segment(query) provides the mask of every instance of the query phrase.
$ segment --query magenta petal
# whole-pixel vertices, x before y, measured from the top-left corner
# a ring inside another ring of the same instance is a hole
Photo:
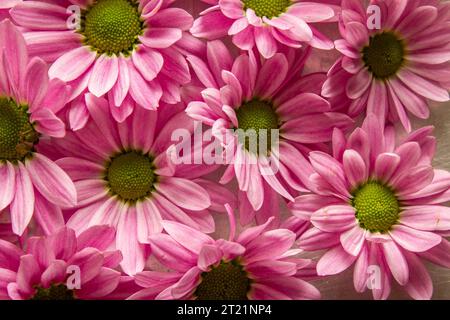
[[[430,232],[417,230],[406,226],[400,225],[395,225],[389,233],[396,243],[403,247],[405,249],[409,251],[416,252],[423,252],[428,250],[437,245],[442,241],[442,237],[440,235]]]
[[[40,154],[35,154],[32,160],[26,162],[26,166],[30,173],[31,181],[32,179],[34,185],[44,197],[51,201],[52,203],[66,207],[71,207],[77,204],[77,195],[75,186],[67,174],[53,162],[46,157]]]
[[[5,162],[7,163],[0,164],[0,181],[2,181],[2,190],[0,193],[0,211],[7,207],[11,203],[14,198],[15,188],[15,171],[14,166],[9,162]]]
[[[337,274],[347,269],[357,258],[349,254],[339,245],[338,245],[325,253],[320,259],[317,265],[317,271],[318,275],[322,275],[323,276],[328,275],[332,275]]]
[[[211,245],[204,245],[201,250],[199,254],[198,263],[197,267],[203,271],[208,271],[210,267],[210,266],[214,265],[219,262],[222,258],[222,252],[217,246]]]
[[[388,266],[391,271],[393,276],[397,282],[401,285],[405,285],[408,281],[409,277],[409,270],[408,265],[404,256],[401,249],[396,245],[394,241],[389,241],[380,244],[383,250],[384,256]]]
[[[33,187],[28,171],[20,161],[18,164],[18,168],[16,168],[16,178],[15,176],[16,186],[14,198],[10,206],[11,216],[11,220],[13,232],[18,235],[22,235],[25,229],[28,225],[33,215],[35,198]]]

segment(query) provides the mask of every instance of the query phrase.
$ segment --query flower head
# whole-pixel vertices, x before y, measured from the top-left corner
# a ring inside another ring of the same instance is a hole
[[[65,133],[64,123],[54,115],[63,107],[67,97],[67,86],[58,79],[49,80],[47,73],[48,68],[45,62],[39,58],[29,58],[24,39],[18,29],[8,20],[0,22],[0,66],[0,179],[2,186],[0,193],[0,211],[5,209],[10,212],[13,232],[21,236],[33,216],[47,233],[63,225],[63,221],[60,207],[69,207],[76,204],[76,189],[68,175],[57,165],[39,151],[40,140],[52,137],[63,137]],[[52,215],[54,221],[49,220]]]
[[[198,42],[186,33],[192,23],[192,18],[185,10],[170,7],[172,1],[124,0],[68,1],[72,5],[67,8],[62,5],[60,1],[34,1],[24,2],[11,9],[11,16],[17,24],[27,29],[25,36],[32,55],[37,55],[52,63],[49,71],[50,77],[62,79],[72,86],[71,102],[68,106],[70,111],[69,115],[70,127],[75,130],[82,128],[86,123],[90,115],[85,105],[84,93],[89,92],[98,97],[109,96],[110,111],[116,121],[124,121],[131,113],[136,106],[155,111],[161,100],[168,103],[175,103],[180,100],[178,85],[189,82],[190,76],[187,64],[183,55],[186,48],[198,47]]]
[[[172,145],[171,134],[176,128],[184,128],[189,132],[193,132],[193,121],[183,113],[172,114],[173,106],[163,107],[158,112],[138,109],[122,124],[114,122],[108,112],[108,102],[103,98],[97,98],[90,93],[88,105],[91,109],[93,120],[84,128],[76,133],[68,132],[65,139],[49,141],[56,151],[57,162],[73,179],[79,195],[77,209],[66,224],[79,233],[91,226],[100,225],[109,225],[117,229],[116,242],[117,248],[122,251],[124,258],[121,265],[126,273],[132,275],[143,269],[147,256],[145,245],[149,243],[148,236],[162,231],[162,219],[179,221],[194,228],[207,232],[214,232],[214,221],[208,210],[215,201],[233,201],[229,191],[199,177],[215,168],[198,165],[174,165],[166,151]]]
[[[328,80],[324,83],[322,94],[327,97],[335,97],[345,92],[348,97],[353,100],[348,111],[352,117],[366,110],[368,114],[373,113],[378,115],[381,120],[400,121],[407,131],[412,131],[408,113],[423,120],[429,117],[428,99],[441,102],[449,100],[448,85],[450,78],[449,66],[450,56],[450,39],[444,35],[448,34],[448,7],[444,4],[433,4],[428,1],[405,1],[373,0],[370,5],[376,5],[380,10],[380,26],[369,29],[372,16],[365,9],[360,1],[354,0],[343,2],[340,30],[343,38],[335,41],[335,46],[343,55],[328,72]]]
[[[254,216],[248,214],[257,211],[264,207],[263,222],[274,212],[272,208],[278,205],[271,205],[272,193],[281,195],[288,200],[293,200],[292,192],[308,191],[309,176],[312,172],[312,168],[305,156],[310,150],[324,150],[324,143],[331,140],[333,128],[337,127],[345,130],[351,126],[353,122],[348,116],[338,112],[332,112],[329,102],[317,94],[321,84],[317,79],[323,78],[321,74],[300,75],[309,51],[287,51],[286,54],[278,53],[269,59],[257,59],[253,52],[243,53],[234,59],[221,42],[217,40],[207,43],[207,64],[199,59],[191,56],[188,59],[198,79],[197,92],[198,101],[191,101],[185,111],[189,116],[211,127],[213,135],[222,143],[228,167],[220,182],[226,183],[236,176],[240,191],[246,192],[242,200],[247,208],[241,210],[247,223]],[[258,139],[253,145],[249,139],[241,137],[241,133],[252,135],[252,131]],[[201,90],[202,85],[207,89]]]
[[[221,0],[203,1],[213,5],[205,10],[195,22],[191,30],[192,34],[198,37],[202,37],[212,40],[228,35],[232,36],[233,44],[244,50],[250,50],[255,46],[264,58],[270,58],[283,47],[300,48],[304,43],[317,48],[329,50],[333,48],[333,43],[310,24],[329,21],[335,14],[333,8],[327,4],[319,3],[324,1],[304,2],[296,0]]]
[[[27,300],[64,300],[105,298],[115,290],[121,280],[121,273],[115,270],[122,258],[121,253],[113,248],[114,229],[104,226],[96,226],[88,229],[77,237],[72,229],[63,228],[51,235],[43,237],[31,237],[26,240],[26,250],[0,239],[0,253],[5,259],[0,260],[0,269],[4,276],[0,285],[0,299]]]
[[[259,300],[282,299],[320,299],[320,293],[316,288],[301,278],[306,275],[313,276],[314,263],[309,260],[294,257],[302,250],[292,249],[295,239],[295,234],[287,229],[268,230],[272,218],[260,226],[249,228],[235,238],[235,227],[234,216],[231,208],[227,206],[231,224],[229,240],[214,240],[210,237],[191,228],[175,222],[163,221],[164,228],[167,233],[151,236],[151,244],[154,255],[164,266],[173,271],[167,272],[145,271],[136,275],[136,283],[144,288],[130,297],[130,299],[173,299],[222,300],[242,300],[255,299]]]
[[[378,285],[371,287],[375,299],[386,299],[390,293],[392,277],[415,299],[429,299],[433,293],[431,279],[420,259],[425,258],[446,267],[450,265],[447,255],[441,257],[442,250],[448,250],[449,242],[441,237],[450,230],[450,209],[442,204],[450,199],[450,173],[440,170],[433,170],[431,163],[436,141],[430,134],[433,127],[425,127],[410,134],[403,142],[396,144],[393,127],[384,128],[375,115],[369,115],[361,128],[357,129],[347,138],[337,129],[333,137],[333,156],[320,152],[311,152],[310,159],[315,172],[310,178],[315,187],[314,194],[300,196],[291,208],[295,214],[301,217],[309,216],[313,227],[300,237],[299,246],[306,250],[329,249],[317,263],[318,275],[330,275],[339,273],[354,264],[354,285],[358,292],[364,291],[371,276],[370,270],[377,267]]]

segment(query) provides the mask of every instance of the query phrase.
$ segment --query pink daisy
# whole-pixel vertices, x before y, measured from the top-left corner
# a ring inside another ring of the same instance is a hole
[[[71,85],[73,89],[71,100],[75,101],[69,105],[69,118],[71,128],[80,129],[85,125],[89,117],[89,113],[85,106],[83,94],[86,90],[98,97],[108,95],[112,114],[117,121],[123,121],[137,105],[146,109],[154,110],[159,106],[160,100],[169,103],[179,102],[179,85],[189,82],[190,76],[187,64],[183,55],[186,48],[193,50],[199,45],[196,39],[185,32],[191,27],[193,19],[185,10],[171,7],[173,0],[88,0],[84,1],[68,0],[58,0],[44,1],[24,1],[11,10],[11,16],[17,24],[27,29],[25,36],[31,54],[39,56],[52,63],[49,72],[51,78],[59,78]],[[79,23],[75,24],[77,16],[66,9],[75,5],[80,7]]]
[[[343,55],[328,72],[328,78],[321,93],[328,98],[344,93],[353,100],[348,112],[351,116],[358,115],[364,110],[378,115],[382,120],[387,119],[393,122],[400,121],[407,131],[412,130],[408,113],[425,120],[430,115],[426,99],[442,102],[449,100],[448,86],[450,82],[450,38],[448,30],[448,21],[450,21],[450,4],[439,1],[412,1],[374,0],[370,2],[381,9],[381,22],[380,29],[369,29],[368,25],[372,22],[373,14],[368,15],[360,0],[343,1],[340,29],[343,39],[335,40],[335,46]]]
[[[433,127],[425,127],[413,132],[401,144],[396,144],[394,130],[391,126],[384,129],[377,116],[369,115],[361,128],[356,129],[347,139],[337,128],[333,137],[333,156],[320,152],[311,152],[310,159],[316,172],[310,178],[315,187],[315,194],[297,197],[294,213],[300,216],[309,216],[314,227],[300,237],[299,246],[306,250],[328,250],[320,259],[317,265],[318,275],[335,275],[354,265],[354,285],[357,292],[364,292],[369,285],[375,299],[385,299],[390,295],[392,277],[402,286],[410,296],[416,299],[428,299],[432,297],[433,288],[431,279],[421,260],[423,258],[445,267],[450,267],[450,243],[442,237],[450,234],[450,208],[442,204],[450,200],[450,172],[432,169],[431,162],[435,147],[435,138],[430,135]]]
[[[200,14],[199,18],[195,20],[190,32],[195,36],[213,40],[227,35],[232,36],[232,40],[235,45],[244,50],[250,50],[255,46],[264,58],[270,58],[279,51],[279,47],[286,46],[299,49],[305,43],[317,48],[328,50],[333,48],[333,43],[316,29],[310,23],[326,22],[335,16],[334,10],[330,5],[321,3],[326,1],[305,2],[300,0],[201,0],[212,5]]]
[[[121,279],[121,273],[112,269],[117,267],[122,257],[120,252],[110,248],[113,243],[114,235],[114,229],[104,226],[99,226],[88,229],[77,237],[72,229],[64,228],[54,234],[44,237],[32,237],[27,240],[25,252],[19,247],[0,239],[0,254],[3,258],[0,262],[0,300],[63,300],[86,299],[104,299],[116,289]]]
[[[230,236],[228,240],[221,239],[216,240],[196,230],[176,222],[163,221],[164,228],[167,234],[151,235],[151,244],[154,255],[163,265],[174,271],[168,272],[145,271],[136,275],[136,283],[145,288],[128,298],[135,299],[230,300],[267,300],[280,299],[284,300],[319,299],[321,295],[316,288],[301,278],[314,276],[314,265],[311,261],[294,257],[302,250],[292,249],[295,239],[295,234],[287,229],[267,230],[272,218],[262,225],[246,229],[235,239],[235,223],[233,213],[230,207],[226,205],[230,219]]]
[[[126,273],[131,275],[143,270],[147,255],[146,246],[149,235],[162,231],[162,219],[175,220],[206,232],[214,232],[214,221],[208,209],[217,209],[216,201],[223,205],[224,201],[232,201],[233,195],[222,187],[211,182],[198,178],[213,170],[213,166],[173,164],[166,150],[172,145],[171,134],[177,127],[193,131],[193,121],[183,112],[172,115],[174,106],[163,106],[156,112],[139,108],[123,123],[115,123],[108,112],[108,102],[103,98],[98,98],[88,93],[88,105],[93,119],[81,130],[74,133],[69,131],[65,139],[53,139],[47,149],[59,150],[63,158],[54,152],[53,157],[60,158],[57,162],[73,179],[78,192],[78,209],[70,218],[67,225],[79,233],[94,225],[110,225],[116,228],[116,246],[125,255],[121,265]]]
[[[13,232],[21,236],[33,215],[47,234],[65,224],[59,207],[69,207],[76,204],[76,189],[68,175],[58,166],[39,151],[39,142],[49,137],[63,137],[65,133],[64,123],[54,115],[64,104],[67,96],[67,86],[58,79],[48,80],[46,63],[39,58],[29,59],[24,39],[16,27],[8,20],[4,20],[0,25],[0,103],[0,179],[2,186],[0,190],[0,212],[5,209],[10,212]]]
[[[219,40],[208,43],[207,63],[189,55],[188,60],[201,83],[206,88],[200,92],[201,100],[190,102],[186,110],[189,116],[211,127],[214,135],[224,145],[227,168],[220,182],[227,183],[236,176],[240,191],[246,192],[241,198],[241,214],[246,222],[250,221],[254,212],[264,208],[263,222],[277,210],[278,203],[275,198],[278,194],[291,201],[294,193],[308,191],[309,175],[313,173],[312,167],[305,157],[310,150],[325,149],[324,144],[331,140],[333,128],[338,127],[345,130],[353,124],[352,120],[342,113],[332,112],[329,102],[316,94],[322,84],[315,81],[322,78],[321,74],[300,75],[309,51],[289,50],[286,54],[278,53],[268,60],[257,60],[252,51],[242,54],[234,60],[226,48]],[[266,134],[267,140],[251,148],[250,144],[243,140],[235,129],[247,132],[252,129],[257,135]],[[279,134],[279,139],[273,138],[274,132]],[[276,164],[276,169],[270,164]]]

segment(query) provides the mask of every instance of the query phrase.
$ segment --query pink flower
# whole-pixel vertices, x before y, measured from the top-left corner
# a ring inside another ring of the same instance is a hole
[[[92,119],[83,129],[74,133],[69,131],[65,139],[51,141],[47,148],[55,158],[60,158],[57,162],[73,179],[78,192],[78,209],[68,220],[67,225],[79,233],[94,225],[110,225],[116,229],[116,247],[125,255],[121,265],[125,273],[132,275],[143,270],[148,253],[145,244],[149,243],[148,237],[152,234],[162,232],[162,219],[179,221],[194,228],[207,232],[214,232],[214,221],[208,210],[217,208],[216,201],[232,201],[233,195],[222,187],[198,177],[215,170],[215,166],[191,165],[186,164],[174,165],[166,151],[173,143],[171,139],[172,132],[178,128],[185,128],[189,133],[193,131],[193,121],[183,112],[174,114],[174,106],[163,106],[156,112],[139,108],[123,123],[115,123],[108,112],[108,102],[103,98],[97,98],[89,93],[87,97]]]
[[[66,1],[68,9],[58,0],[44,1],[26,1],[11,9],[11,15],[17,24],[30,30],[24,34],[31,53],[53,63],[49,71],[51,78],[59,78],[71,85],[72,89],[69,117],[71,129],[81,129],[89,118],[89,112],[85,105],[84,94],[86,90],[98,97],[108,95],[110,108],[115,120],[122,122],[128,117],[136,106],[155,111],[161,100],[167,103],[175,103],[179,101],[179,85],[189,82],[190,76],[187,64],[183,55],[187,49],[194,51],[201,43],[186,32],[192,25],[192,18],[185,10],[170,7],[172,0],[146,0]],[[81,12],[81,17],[77,15],[77,10]]]
[[[449,100],[448,85],[450,81],[450,39],[448,31],[448,23],[450,16],[450,4],[437,1],[408,1],[376,0],[370,1],[381,9],[381,24],[379,29],[369,29],[368,24],[373,22],[374,14],[367,14],[360,0],[344,1],[340,24],[342,39],[335,41],[335,46],[343,55],[328,72],[328,78],[323,87],[322,94],[327,97],[333,97],[344,93],[353,100],[348,112],[351,117],[364,112],[377,114],[383,121],[387,119],[392,122],[400,121],[407,131],[412,131],[408,113],[422,119],[429,118],[429,110],[426,99],[442,102]]]
[[[450,173],[442,170],[433,170],[431,163],[435,147],[435,138],[430,135],[433,127],[425,127],[412,133],[401,143],[396,145],[393,127],[384,129],[376,116],[369,115],[361,128],[357,129],[346,139],[340,130],[335,130],[333,137],[333,156],[320,152],[311,152],[310,159],[315,172],[310,178],[315,187],[315,193],[297,198],[293,210],[298,216],[309,216],[314,227],[300,237],[299,246],[306,250],[328,250],[317,263],[317,273],[322,276],[338,274],[354,264],[354,285],[357,292],[364,292],[369,283],[375,299],[385,299],[390,295],[392,277],[402,286],[410,296],[416,299],[430,299],[434,288],[431,279],[421,260],[423,258],[440,265],[450,267],[449,251],[450,243],[441,237],[450,235],[450,208],[442,204],[450,200]]]
[[[342,113],[332,112],[328,102],[317,94],[322,84],[318,79],[323,79],[322,74],[300,75],[308,52],[288,50],[286,54],[278,53],[268,60],[258,60],[252,51],[242,54],[234,60],[226,48],[219,40],[207,43],[207,63],[190,55],[188,59],[200,83],[197,87],[197,94],[199,101],[190,102],[186,110],[189,116],[212,127],[212,132],[225,148],[225,155],[228,167],[220,182],[226,183],[237,177],[239,189],[246,193],[240,196],[242,221],[247,224],[253,217],[256,211],[263,209],[260,213],[262,222],[279,210],[276,198],[278,194],[291,201],[295,193],[308,191],[309,175],[314,172],[306,156],[309,151],[326,149],[324,143],[330,141],[334,126],[345,130],[353,124],[352,120]],[[253,129],[257,135],[267,134],[267,141],[259,141],[256,147],[252,149],[249,143],[239,138],[239,133],[236,129],[246,132]],[[202,86],[207,88],[200,92]],[[279,133],[278,140],[274,134]]]
[[[17,300],[33,299],[40,300],[106,299],[117,287],[121,280],[121,273],[113,269],[117,267],[122,257],[120,252],[110,248],[114,238],[114,229],[104,226],[97,226],[87,230],[77,237],[72,229],[63,228],[54,234],[44,237],[32,237],[27,240],[27,248],[24,252],[21,248],[0,239],[0,254],[3,258],[0,262],[0,300],[10,299]]]
[[[270,58],[284,46],[295,48],[300,48],[304,43],[320,49],[329,50],[333,48],[333,43],[316,29],[310,23],[326,22],[335,16],[332,6],[319,3],[328,1],[305,2],[296,0],[201,0],[212,6],[202,12],[200,17],[195,22],[190,32],[195,36],[213,40],[227,35],[232,36],[232,40],[235,45],[244,50],[251,50],[255,45],[263,57]]]
[[[311,261],[294,257],[302,250],[291,249],[295,241],[295,234],[289,230],[283,229],[267,230],[272,218],[262,225],[246,229],[235,239],[235,224],[232,209],[227,206],[231,224],[229,240],[220,239],[216,240],[196,230],[176,222],[164,221],[163,225],[167,234],[160,234],[151,236],[151,244],[154,256],[165,266],[173,271],[169,272],[145,271],[136,275],[136,283],[144,288],[133,295],[128,299],[169,299],[228,300],[315,299],[320,299],[320,293],[316,288],[300,278],[314,276],[314,265]]]
[[[63,122],[55,116],[55,112],[62,108],[67,98],[67,86],[58,79],[48,80],[46,63],[40,58],[29,59],[24,39],[16,27],[9,20],[5,20],[0,23],[0,100],[0,211],[5,210],[10,212],[12,229],[15,234],[22,235],[33,216],[47,234],[60,227],[64,224],[60,207],[69,207],[76,204],[76,190],[74,184],[63,170],[39,151],[40,141],[44,140],[49,137],[63,137],[65,133],[65,127]]]

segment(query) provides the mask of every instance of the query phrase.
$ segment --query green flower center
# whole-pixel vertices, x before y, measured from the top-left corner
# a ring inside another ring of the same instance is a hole
[[[29,300],[76,300],[73,290],[69,290],[64,284],[52,284],[49,288],[45,288],[39,287],[36,288],[36,292],[32,298]]]
[[[82,13],[81,20],[81,27],[79,32],[85,36],[84,43],[100,54],[105,53],[109,55],[122,53],[126,55],[133,51],[136,45],[140,43],[138,37],[143,34],[144,27],[144,23],[140,15],[137,1],[131,0],[96,0],[87,10]]]
[[[257,16],[270,18],[277,17],[286,11],[288,7],[292,4],[292,0],[242,0],[244,6],[244,10],[249,8],[254,10]]]
[[[245,137],[245,148],[251,152],[256,153],[260,150],[260,143],[266,143],[266,151],[269,152],[271,148],[272,130],[279,130],[279,119],[271,103],[255,99],[243,104],[236,110],[236,114],[238,122],[238,129],[242,130],[244,134],[249,133]],[[246,130],[254,130],[256,134],[255,138]],[[254,144],[250,143],[250,139],[256,139]],[[258,148],[255,151],[254,148]]]
[[[14,100],[0,96],[0,161],[10,161],[14,163],[22,160],[31,155],[34,150],[34,146],[38,143],[39,135],[35,130],[30,120],[28,112],[28,106],[24,105],[18,105]]]
[[[399,202],[393,191],[388,187],[376,181],[370,181],[358,188],[353,194],[352,204],[356,211],[356,217],[361,227],[372,232],[379,232],[383,233],[389,231],[392,226],[397,223],[399,218],[400,206]]]
[[[375,78],[381,79],[385,79],[395,75],[402,66],[404,62],[405,50],[403,42],[394,34],[390,32],[384,32],[372,36],[369,41],[369,45],[363,48],[362,53],[362,57],[363,61]]]
[[[223,261],[217,266],[213,267],[210,271],[202,273],[201,278],[201,282],[198,286],[194,294],[198,300],[248,300],[247,295],[250,289],[251,282],[243,268],[236,260],[228,262]]]
[[[108,181],[110,191],[115,195],[117,195],[126,202],[135,202],[150,195],[153,191],[157,176],[155,173],[155,167],[153,163],[153,159],[149,155],[145,155],[136,151],[132,151],[130,152],[126,152],[112,158],[108,165],[105,179]]]

